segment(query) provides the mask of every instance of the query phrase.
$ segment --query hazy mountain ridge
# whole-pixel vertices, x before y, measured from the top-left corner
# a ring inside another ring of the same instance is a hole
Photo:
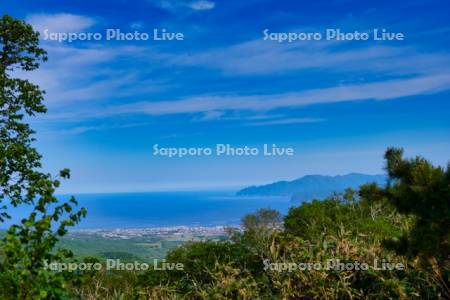
[[[374,182],[381,185],[385,184],[386,180],[386,175],[372,175],[357,173],[349,173],[351,174],[333,176],[317,175],[309,175],[290,181],[280,181],[265,185],[257,186],[251,186],[238,191],[237,195],[248,196],[287,196],[292,198],[292,200],[311,200],[315,198],[324,198],[335,192],[342,192],[348,188],[357,188],[361,185],[367,183]]]

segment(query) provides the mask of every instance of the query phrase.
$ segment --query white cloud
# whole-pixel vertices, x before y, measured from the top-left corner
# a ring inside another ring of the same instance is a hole
[[[360,70],[372,72],[384,72],[390,74],[412,74],[433,72],[442,69],[444,65],[450,67],[450,56],[446,53],[419,53],[413,49],[402,47],[374,46],[349,49],[342,49],[343,41],[337,46],[336,42],[324,41],[303,42],[281,44],[274,41],[265,41],[261,39],[249,41],[227,47],[209,50],[172,57],[169,61],[174,65],[195,66],[221,70],[228,75],[260,75],[308,69],[319,69],[337,71]]]
[[[34,29],[42,33],[46,28],[50,32],[79,32],[84,30],[94,25],[95,24],[95,20],[91,18],[79,15],[70,14],[66,13],[61,13],[57,14],[37,14],[29,15],[25,20],[32,25]]]
[[[248,126],[266,126],[281,125],[298,124],[311,123],[315,123],[324,121],[323,119],[315,118],[284,118],[286,119],[281,119],[266,121],[256,122],[245,124]]]
[[[214,8],[215,7],[215,3],[211,1],[205,0],[197,0],[193,1],[181,0],[147,0],[154,4],[164,9],[171,11],[178,11],[181,9],[188,8],[194,10],[210,10]]]
[[[122,97],[133,96],[140,93],[151,93],[159,91],[165,88],[166,83],[159,80],[143,77],[139,70],[131,67],[115,68],[113,63],[121,59],[134,59],[142,55],[149,56],[149,51],[137,47],[127,46],[104,47],[95,45],[83,48],[78,48],[63,44],[56,43],[45,46],[49,56],[49,61],[41,65],[41,68],[33,72],[18,72],[17,76],[28,79],[46,91],[45,99],[50,109],[63,107],[75,103],[79,104],[83,102],[91,105],[95,103]]]
[[[426,76],[408,79],[400,79],[385,81],[360,84],[339,86],[328,88],[308,90],[303,92],[258,96],[208,96],[188,98],[183,100],[173,101],[148,102],[112,107],[104,112],[111,114],[122,113],[142,113],[152,115],[177,114],[180,113],[192,113],[227,110],[240,110],[265,111],[280,108],[298,107],[307,105],[342,102],[362,100],[385,100],[430,93],[442,91],[450,88],[450,74],[445,74],[441,75]]]
[[[327,88],[307,90],[300,92],[269,95],[234,96],[216,96],[218,95],[193,97],[180,100],[148,102],[140,102],[129,104],[103,107],[93,110],[59,115],[63,118],[86,118],[107,117],[128,114],[143,114],[156,116],[160,115],[183,114],[191,114],[200,113],[217,115],[221,112],[228,111],[266,112],[271,110],[285,108],[296,108],[310,105],[369,100],[387,100],[434,93],[450,89],[450,74],[445,74],[426,76],[349,85],[343,85]],[[59,118],[56,114],[53,118]]]
[[[199,0],[201,1],[196,1],[189,3],[188,4],[189,7],[195,10],[209,10],[214,8],[216,3],[209,1]]]
[[[203,114],[201,117],[194,118],[194,121],[200,122],[207,121],[220,120],[224,113],[223,111],[208,111],[204,113]]]
[[[134,22],[130,24],[130,26],[133,30],[134,29],[138,30],[143,28],[143,23],[141,22]]]
[[[273,109],[298,107],[308,105],[372,99],[377,100],[391,99],[437,92],[450,88],[450,74],[436,74],[436,70],[443,70],[450,62],[449,55],[419,54],[410,49],[391,47],[380,47],[362,48],[336,51],[333,47],[333,43],[304,43],[282,45],[258,40],[244,43],[220,49],[189,55],[183,55],[159,52],[156,48],[125,46],[117,46],[105,47],[93,45],[88,47],[78,48],[62,44],[46,44],[50,59],[39,71],[28,73],[27,77],[47,91],[46,98],[53,109],[47,118],[78,118],[83,119],[128,114],[166,115],[177,114],[202,114],[198,121],[231,119],[227,112],[243,112],[246,116],[264,113]],[[193,65],[208,68],[218,68],[229,74],[269,74],[297,69],[314,68],[335,70],[350,69],[379,72],[380,70],[406,75],[400,79],[335,86],[326,88],[268,95],[253,95],[247,96],[220,94],[182,97],[165,101],[152,101],[149,96],[168,87],[165,82],[148,79],[144,66],[149,65],[153,67],[158,63],[166,67]],[[139,97],[150,100],[128,104],[105,105],[107,100],[116,100],[121,97]],[[138,59],[143,69],[136,69],[134,63],[127,67],[127,62],[130,58],[134,62]],[[44,21],[46,15],[33,15],[31,19]],[[125,62],[122,68],[115,68],[115,61]],[[78,24],[79,28],[89,25],[86,20],[83,25]],[[75,25],[65,24],[73,29]]]

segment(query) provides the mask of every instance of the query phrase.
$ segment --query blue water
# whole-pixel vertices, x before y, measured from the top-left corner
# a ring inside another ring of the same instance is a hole
[[[83,229],[100,228],[104,229],[119,228],[134,228],[176,226],[204,226],[237,225],[245,214],[254,212],[261,208],[269,208],[276,209],[284,215],[292,204],[288,197],[238,197],[232,192],[158,192],[153,193],[127,193],[105,194],[85,194],[75,195],[80,207],[85,207],[88,212],[87,216],[76,228]],[[27,210],[23,208],[17,208],[12,211],[13,220],[17,221],[27,215]],[[67,200],[69,196],[60,196],[61,200]]]

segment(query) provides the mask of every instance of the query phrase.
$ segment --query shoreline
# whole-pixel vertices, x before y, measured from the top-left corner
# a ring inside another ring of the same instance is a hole
[[[131,228],[98,229],[76,229],[68,231],[68,236],[76,237],[82,235],[99,236],[105,238],[112,238],[125,239],[138,238],[148,236],[189,236],[193,235],[197,236],[199,235],[207,237],[210,236],[220,236],[227,235],[227,229],[230,228],[241,230],[241,226],[165,226],[161,227]]]

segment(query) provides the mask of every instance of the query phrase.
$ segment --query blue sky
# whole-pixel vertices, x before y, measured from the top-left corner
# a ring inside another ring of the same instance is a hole
[[[124,32],[152,32],[154,28],[184,33],[184,41],[79,41],[71,43],[43,40],[42,45],[49,52],[49,61],[37,72],[22,74],[46,90],[48,114],[31,121],[38,132],[37,146],[44,156],[46,170],[53,172],[65,167],[72,169],[72,179],[63,185],[62,192],[104,192],[237,187],[299,177],[308,174],[381,173],[383,169],[382,155],[387,146],[404,146],[407,155],[422,155],[442,166],[450,159],[450,52],[450,4],[446,1],[379,1],[375,4],[364,1],[239,1],[187,0],[31,1],[18,0],[0,3],[0,11],[31,22],[37,30],[53,32],[103,32],[108,28],[117,28]],[[197,157],[172,158],[152,156],[153,144],[169,147],[212,147],[218,143],[260,147],[265,143],[295,148],[293,157]],[[280,43],[263,39],[263,30],[274,32],[323,32],[328,28],[339,28],[345,32],[370,32],[375,28],[404,33],[404,41],[302,41]]]

